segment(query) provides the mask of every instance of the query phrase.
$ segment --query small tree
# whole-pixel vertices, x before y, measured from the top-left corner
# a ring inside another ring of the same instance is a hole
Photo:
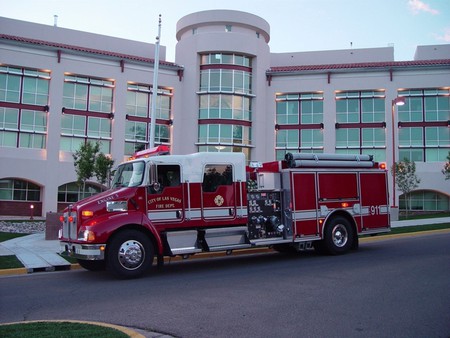
[[[394,163],[391,169],[391,173],[394,175],[395,173],[396,183],[397,187],[402,191],[405,196],[406,208],[406,216],[408,215],[408,211],[410,207],[410,192],[417,188],[421,180],[415,175],[416,166],[414,161],[410,162],[406,157],[403,161]]]
[[[102,153],[99,153],[96,158],[94,169],[94,172],[97,179],[99,183],[104,184],[107,182],[109,173],[111,169],[114,164],[114,160]]]
[[[80,146],[80,148],[73,154],[75,170],[77,175],[77,182],[83,185],[83,196],[84,198],[86,181],[95,175],[100,184],[105,184],[109,171],[113,165],[114,161],[102,153],[100,151],[100,143],[95,141],[95,143],[88,141]]]
[[[447,161],[444,165],[444,167],[441,172],[444,174],[445,178],[445,180],[449,180],[450,178],[450,151],[447,156]]]

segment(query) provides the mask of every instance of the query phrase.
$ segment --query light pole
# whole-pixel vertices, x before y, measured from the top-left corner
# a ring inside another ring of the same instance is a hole
[[[155,48],[154,69],[153,77],[152,100],[151,109],[150,126],[148,148],[150,149],[154,147],[156,120],[157,97],[158,93],[158,83],[159,61],[160,40],[161,32],[161,13],[159,16],[158,32],[158,36],[156,38]]]
[[[406,101],[405,97],[396,97],[396,98],[392,100],[392,105],[391,103],[392,111],[392,165],[393,171],[392,169],[393,182],[392,186],[393,194],[392,193],[393,199],[393,206],[395,209],[396,205],[396,197],[395,193],[396,189],[395,184],[396,186],[396,176],[395,167],[396,159],[395,154],[396,156],[395,141],[395,106],[400,106],[405,105]]]

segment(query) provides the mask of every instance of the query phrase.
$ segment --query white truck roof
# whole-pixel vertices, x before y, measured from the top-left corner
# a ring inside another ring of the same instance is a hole
[[[181,166],[181,170],[182,180],[192,182],[202,182],[203,178],[204,170],[205,165],[210,164],[224,165],[229,164],[233,166],[234,181],[246,181],[246,161],[244,153],[235,153],[229,152],[213,153],[203,152],[201,153],[197,153],[185,155],[172,155],[154,156],[142,159],[148,162],[152,162],[156,164],[177,164]],[[142,160],[141,158],[134,161]]]

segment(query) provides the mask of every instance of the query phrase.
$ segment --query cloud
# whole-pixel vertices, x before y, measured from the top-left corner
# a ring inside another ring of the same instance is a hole
[[[447,27],[445,30],[443,35],[437,35],[436,38],[437,40],[447,42],[445,43],[450,43],[450,27]]]
[[[435,15],[439,14],[439,11],[430,7],[431,6],[427,4],[422,1],[418,0],[408,0],[408,5],[413,14],[418,14],[421,12],[426,12]]]

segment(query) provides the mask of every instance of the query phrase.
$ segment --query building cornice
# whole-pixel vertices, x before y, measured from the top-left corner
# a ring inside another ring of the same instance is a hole
[[[371,62],[353,63],[331,64],[308,65],[288,66],[276,66],[269,68],[266,72],[266,76],[302,75],[311,74],[311,73],[324,74],[335,73],[358,72],[358,71],[365,72],[383,71],[406,70],[437,69],[450,69],[450,59],[439,59],[437,60],[426,60],[404,61]]]
[[[77,55],[92,56],[94,57],[112,60],[117,60],[123,68],[125,62],[149,65],[154,65],[155,60],[152,58],[147,58],[139,56],[96,49],[48,41],[17,36],[4,34],[0,34],[0,40],[2,43],[14,45],[31,45],[36,48],[41,48],[41,49],[54,51],[59,63],[61,58],[62,53]],[[160,60],[158,65],[162,68],[179,72],[185,68],[174,63]]]

